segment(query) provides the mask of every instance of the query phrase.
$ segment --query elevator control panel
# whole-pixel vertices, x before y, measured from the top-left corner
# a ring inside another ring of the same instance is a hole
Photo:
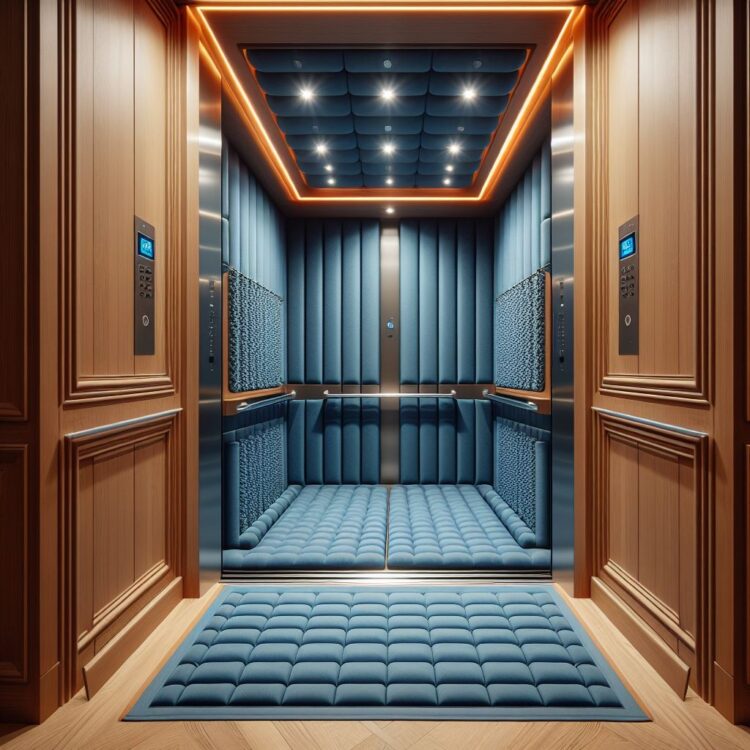
[[[136,216],[134,220],[134,247],[134,354],[139,355],[153,355],[155,351],[155,322],[154,318],[156,285],[155,280],[155,274],[156,252],[154,227]]]
[[[639,350],[639,228],[639,220],[637,216],[619,227],[618,231],[619,309],[619,355],[637,355]]]

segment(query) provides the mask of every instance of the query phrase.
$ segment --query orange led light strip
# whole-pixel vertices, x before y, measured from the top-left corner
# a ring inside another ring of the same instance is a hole
[[[507,5],[382,5],[334,5],[256,5],[251,2],[242,5],[203,5],[194,7],[199,23],[230,79],[233,93],[240,98],[259,143],[281,180],[287,193],[292,200],[302,203],[379,203],[383,202],[404,203],[475,203],[487,200],[524,128],[527,117],[537,103],[537,94],[548,81],[556,64],[561,46],[567,40],[574,21],[583,10],[583,6],[559,5],[533,5],[529,6]],[[446,194],[436,195],[432,194],[410,195],[383,193],[375,195],[348,195],[336,194],[339,189],[330,189],[331,195],[302,195],[272,141],[244,87],[227,57],[206,17],[205,11],[249,11],[257,12],[307,12],[311,11],[334,12],[348,11],[377,12],[409,11],[428,12],[508,12],[512,11],[555,12],[567,11],[568,15],[534,82],[525,99],[479,192],[475,195]]]

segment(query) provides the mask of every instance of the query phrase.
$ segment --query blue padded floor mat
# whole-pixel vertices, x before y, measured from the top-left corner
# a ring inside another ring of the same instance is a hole
[[[489,486],[459,485],[399,485],[392,488],[390,496],[388,554],[388,566],[392,569],[428,569],[435,568],[458,569],[495,569],[550,570],[550,550],[522,547],[480,492],[490,490]]]
[[[226,587],[128,713],[125,720],[369,719],[646,721],[646,716],[553,587],[548,585],[520,586],[503,585],[468,587]]]
[[[383,487],[372,485],[306,485],[296,496],[256,546],[250,549],[224,550],[224,566],[230,569],[321,569],[325,568],[364,569],[384,569],[385,562],[387,490]]]

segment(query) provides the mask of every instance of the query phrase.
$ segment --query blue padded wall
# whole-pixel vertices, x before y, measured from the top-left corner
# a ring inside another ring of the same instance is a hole
[[[380,229],[378,220],[295,220],[288,225],[288,382],[304,384],[378,384],[380,377],[379,324],[380,267]]]
[[[493,246],[491,224],[485,221],[463,220],[404,220],[400,228],[400,379],[402,384],[480,383],[492,381]]]
[[[288,404],[288,482],[295,484],[377,484],[380,480],[380,409],[378,399],[341,399],[293,401]]]
[[[243,419],[244,425],[223,434],[224,481],[224,547],[239,547],[241,534],[278,499],[287,487],[287,459],[286,410],[284,404],[276,404],[249,413]]]
[[[224,139],[222,151],[222,262],[224,270],[235,269],[235,281],[250,280],[241,284],[242,288],[252,288],[262,309],[249,310],[247,303],[230,328],[230,354],[234,351],[235,359],[230,358],[230,385],[235,381],[232,390],[239,391],[272,386],[284,381],[286,365],[285,349],[286,315],[284,298],[286,294],[286,243],[285,218],[278,210],[260,183],[250,171],[230,142]],[[262,382],[248,378],[248,358],[252,357],[251,349],[263,346],[268,350],[280,348],[280,376],[278,362],[274,364],[272,374],[264,372],[267,368],[259,365],[259,372],[263,372]],[[252,316],[263,320],[265,307],[276,307],[274,296],[281,299],[280,321],[275,322],[279,316],[274,312],[273,330],[267,326],[261,334],[247,323]],[[236,360],[238,366],[236,371],[233,365]]]
[[[405,484],[473,484],[492,483],[493,469],[492,448],[493,444],[491,404],[483,400],[445,398],[441,399],[402,399],[400,411],[400,483]]]
[[[536,547],[548,547],[550,542],[549,533],[549,485],[550,459],[549,455],[550,433],[535,427],[498,417],[495,421],[495,488],[499,496],[520,518],[535,536]]]

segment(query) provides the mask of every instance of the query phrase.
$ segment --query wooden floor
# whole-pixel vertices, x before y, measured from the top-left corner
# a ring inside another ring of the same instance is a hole
[[[631,747],[687,750],[694,748],[750,748],[750,729],[731,726],[715,711],[692,694],[682,703],[590,600],[571,600],[570,604],[654,720],[648,723],[438,722],[383,721],[339,722],[169,722],[123,723],[118,719],[206,604],[206,597],[202,600],[184,600],[123,667],[89,703],[81,694],[54,714],[42,727],[6,728],[0,735],[0,745],[4,748],[36,748],[47,750],[59,748],[129,748],[165,750],[191,748],[226,750],[288,750],[428,750],[475,750],[503,748],[605,748],[609,750]]]

